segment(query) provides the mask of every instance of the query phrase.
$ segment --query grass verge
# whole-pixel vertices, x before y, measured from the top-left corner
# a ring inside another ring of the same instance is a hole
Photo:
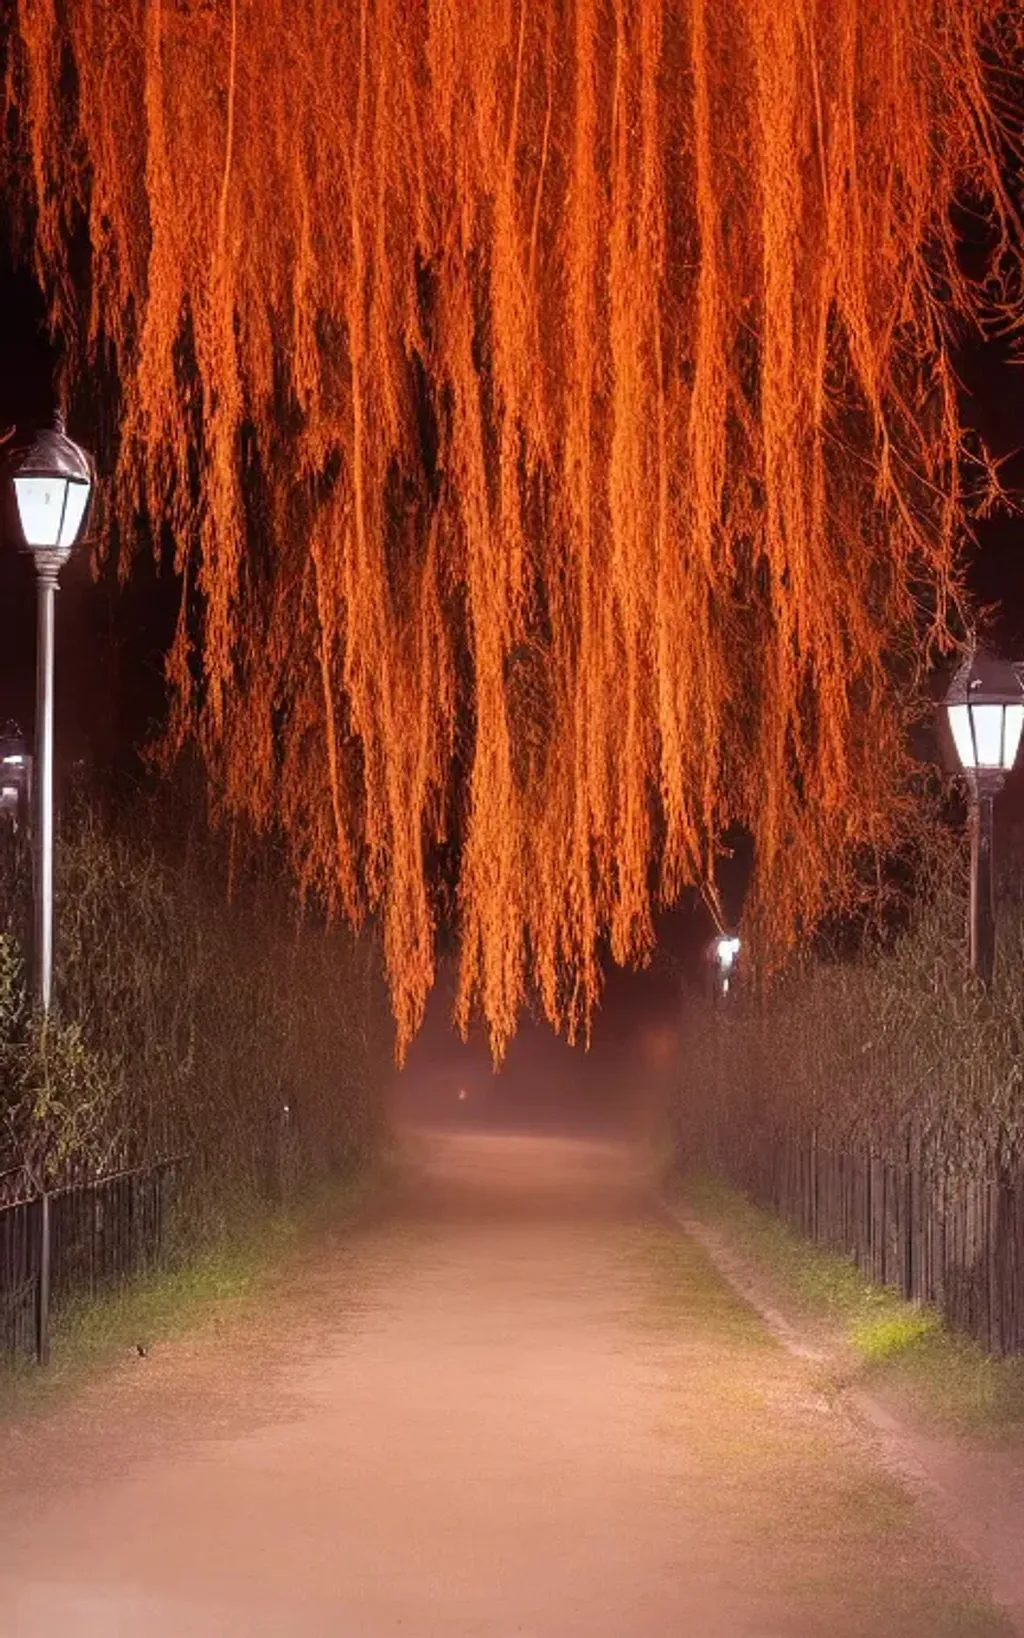
[[[384,1161],[344,1180],[320,1186],[288,1208],[272,1211],[254,1206],[232,1218],[211,1238],[174,1263],[84,1303],[70,1304],[54,1316],[51,1335],[51,1361],[45,1370],[26,1360],[6,1369],[0,1363],[0,1421],[47,1411],[125,1354],[180,1333],[264,1295],[291,1256],[325,1230],[351,1217],[380,1177]]]
[[[816,1246],[794,1233],[782,1222],[718,1180],[702,1176],[688,1181],[681,1193],[697,1218],[721,1232],[764,1286],[773,1303],[795,1323],[830,1344],[838,1362],[839,1387],[857,1382],[896,1402],[916,1416],[951,1429],[1004,1441],[1024,1442],[1024,1358],[997,1359],[986,1354],[979,1345],[948,1330],[934,1311],[905,1301],[895,1291],[869,1282],[849,1259]]]

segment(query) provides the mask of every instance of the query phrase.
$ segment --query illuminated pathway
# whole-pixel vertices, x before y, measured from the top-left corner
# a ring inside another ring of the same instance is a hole
[[[252,1314],[158,1347],[150,1359],[127,1364],[47,1422],[0,1434],[6,1446],[0,1488],[0,1628],[5,1638],[505,1638],[953,1638],[1006,1632],[925,1520],[815,1395],[807,1367],[782,1353],[714,1277],[698,1251],[656,1220],[625,1148],[548,1138],[462,1136],[433,1142],[358,1230],[302,1258],[290,1287]]]

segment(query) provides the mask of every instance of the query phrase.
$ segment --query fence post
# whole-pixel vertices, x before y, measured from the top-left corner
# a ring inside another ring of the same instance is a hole
[[[45,1189],[39,1197],[40,1212],[39,1245],[39,1263],[37,1289],[36,1362],[42,1366],[48,1365],[50,1352],[50,1334],[51,1228],[50,1195]]]

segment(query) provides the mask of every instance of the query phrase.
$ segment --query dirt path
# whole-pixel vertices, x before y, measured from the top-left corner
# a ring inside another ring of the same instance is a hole
[[[701,1250],[655,1218],[626,1149],[547,1138],[460,1136],[421,1147],[404,1180],[357,1231],[300,1263],[291,1291],[263,1313],[166,1346],[94,1386],[73,1407],[5,1438],[0,1485],[0,1629],[6,1638],[450,1638],[748,1638],[962,1638],[1007,1632],[917,1509],[811,1392],[809,1370],[778,1347],[715,1275]]]

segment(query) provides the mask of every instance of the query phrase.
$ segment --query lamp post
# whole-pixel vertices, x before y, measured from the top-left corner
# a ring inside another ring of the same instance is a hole
[[[993,803],[1009,771],[1013,768],[1024,729],[1024,677],[1020,666],[977,650],[957,669],[944,703],[949,728],[959,767],[967,782],[971,804],[971,875],[969,937],[970,968],[986,987],[991,984],[995,960],[995,910],[993,864]]]
[[[16,832],[27,825],[31,804],[33,759],[17,724],[9,721],[0,732],[0,819],[8,822]]]
[[[45,1017],[51,1002],[53,946],[53,737],[54,604],[60,572],[82,530],[93,486],[91,458],[66,435],[62,414],[56,414],[53,428],[40,431],[30,444],[14,450],[6,466],[14,493],[23,547],[32,554],[36,571],[37,599],[35,857],[36,872],[34,978],[36,1001]]]
[[[741,948],[741,941],[737,935],[723,933],[713,939],[708,952],[715,999],[725,999],[728,995],[732,978]]]

